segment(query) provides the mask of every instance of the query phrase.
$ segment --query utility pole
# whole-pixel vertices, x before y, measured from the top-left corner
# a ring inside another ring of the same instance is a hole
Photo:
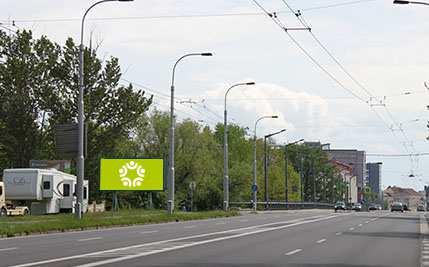
[[[228,129],[227,108],[227,98],[228,94],[232,88],[239,86],[245,85],[249,86],[251,85],[255,85],[255,82],[249,82],[245,83],[238,83],[231,86],[226,92],[224,98],[224,145],[223,149],[224,155],[224,171],[223,188],[224,194],[223,207],[225,211],[228,211],[229,207],[229,184],[228,163]]]
[[[254,138],[253,157],[253,178],[252,193],[253,209],[256,213],[257,207],[257,192],[258,190],[257,183],[257,136],[256,131],[257,133],[257,126],[260,121],[264,119],[268,119],[271,118],[276,119],[279,117],[276,115],[273,115],[269,116],[263,116],[257,119],[254,126]]]
[[[175,78],[175,71],[178,64],[181,60],[187,57],[194,56],[212,56],[212,53],[189,53],[191,54],[186,54],[178,59],[175,63],[173,67],[171,84],[170,111],[170,117],[169,150],[169,163],[168,161],[169,166],[168,187],[168,192],[167,211],[169,215],[173,214],[174,208],[175,184],[175,164],[174,160],[175,146],[175,120],[174,107],[175,85],[174,86]]]
[[[84,43],[83,45],[85,19],[90,10],[97,5],[108,2],[112,2],[116,1],[123,2],[130,2],[134,0],[101,0],[91,5],[85,12],[82,18],[81,23],[81,28],[79,52],[79,76],[78,84],[79,82],[78,101],[78,145],[77,168],[76,194],[77,198],[75,209],[76,217],[78,219],[82,219],[83,197],[84,168],[85,162],[85,155],[84,153],[85,149],[84,145],[85,133],[84,126],[85,122],[84,105]]]
[[[264,170],[265,188],[265,208],[268,209],[269,205],[269,193],[268,186],[269,188],[268,181],[268,168],[267,149],[267,139],[273,136],[281,133],[286,131],[286,129],[283,129],[283,130],[267,135],[264,136]]]
[[[301,191],[301,202],[304,202],[304,187],[303,182],[304,184],[303,177],[304,177],[303,174],[303,164],[304,158],[303,160],[303,156],[301,153],[300,160],[300,179],[301,183],[300,181]]]
[[[285,155],[285,203],[289,202],[288,201],[288,165],[288,155],[287,150],[289,146],[294,145],[303,141],[305,140],[303,139],[301,139],[299,140],[285,145],[284,151]],[[286,203],[286,208],[288,208],[288,206]]]

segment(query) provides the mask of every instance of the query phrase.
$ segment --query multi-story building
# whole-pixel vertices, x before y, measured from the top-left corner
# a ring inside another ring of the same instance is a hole
[[[344,191],[343,198],[348,203],[357,203],[358,201],[358,197],[357,180],[355,175],[353,175],[353,170],[352,166],[336,160],[330,160],[331,164],[338,170],[344,182],[347,183],[347,189],[345,193]]]
[[[382,163],[380,162],[376,162],[378,163],[367,163],[366,166],[368,174],[368,184],[372,192],[376,194],[379,201],[381,201],[383,196],[381,181],[381,169]]]
[[[366,171],[366,155],[365,151],[352,150],[340,149],[331,149],[329,150],[325,150],[328,154],[330,160],[335,160],[346,164],[351,166],[353,170],[352,171],[354,176],[356,176],[357,184],[358,198],[358,202],[362,201],[363,194],[362,194],[365,183]]]

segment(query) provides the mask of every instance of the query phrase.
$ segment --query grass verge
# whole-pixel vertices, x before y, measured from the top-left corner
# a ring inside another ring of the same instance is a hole
[[[115,213],[110,212],[96,213],[87,213],[82,220],[76,220],[73,214],[63,214],[35,216],[13,217],[8,217],[0,218],[0,237],[11,237],[24,235],[50,233],[51,232],[60,232],[81,230],[117,226],[124,226],[161,223],[179,221],[196,220],[214,218],[236,216],[240,214],[236,211],[227,212],[221,211],[189,212],[177,212],[173,215],[169,215],[163,210],[142,210],[137,209],[133,210],[126,210]]]

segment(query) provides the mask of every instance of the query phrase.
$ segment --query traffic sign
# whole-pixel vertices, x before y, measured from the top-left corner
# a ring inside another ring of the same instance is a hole
[[[252,184],[252,192],[257,192],[258,191],[258,187],[255,183],[253,186]]]

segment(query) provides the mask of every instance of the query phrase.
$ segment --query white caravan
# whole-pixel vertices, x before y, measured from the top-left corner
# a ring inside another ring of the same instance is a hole
[[[76,186],[76,176],[61,172],[54,169],[5,169],[3,172],[3,177],[5,196],[6,200],[16,204],[24,204],[30,208],[30,214],[49,214],[63,212],[74,212],[75,208],[76,198],[74,193]],[[82,211],[86,212],[88,208],[88,181],[84,180],[84,201]]]

